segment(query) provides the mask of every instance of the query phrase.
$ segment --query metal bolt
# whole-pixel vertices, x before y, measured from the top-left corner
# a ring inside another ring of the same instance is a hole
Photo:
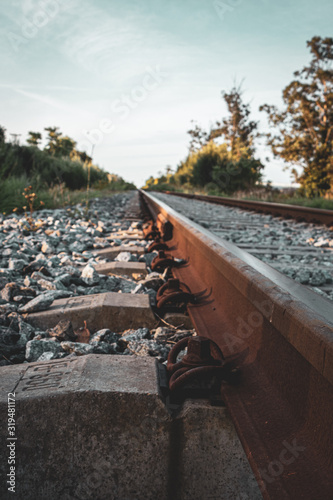
[[[210,343],[209,339],[203,339],[194,337],[189,339],[187,349],[187,353],[183,359],[184,364],[192,365],[201,366],[212,363],[213,359],[211,355],[210,348]]]

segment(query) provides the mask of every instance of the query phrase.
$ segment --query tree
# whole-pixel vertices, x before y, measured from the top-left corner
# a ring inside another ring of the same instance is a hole
[[[233,159],[238,161],[244,153],[246,148],[248,157],[254,156],[254,140],[258,135],[257,131],[258,123],[249,119],[250,113],[250,105],[243,102],[242,96],[243,92],[240,85],[234,85],[230,92],[222,91],[222,96],[226,103],[229,113],[228,117],[216,122],[216,128],[212,127],[207,140],[213,140],[222,136],[229,148]]]
[[[188,132],[191,138],[189,152],[186,159],[179,164],[176,172],[172,175],[168,166],[164,177],[161,172],[158,179],[151,178],[145,183],[147,188],[156,188],[164,186],[168,189],[170,185],[190,189],[199,187],[208,190],[212,188],[217,192],[231,193],[239,189],[248,189],[261,181],[261,171],[263,167],[261,161],[254,158],[254,139],[258,136],[257,129],[257,122],[250,120],[250,105],[243,102],[241,86],[234,85],[229,92],[222,91],[222,96],[226,103],[229,113],[227,117],[218,122],[207,132],[196,124]],[[222,143],[214,142],[219,136],[223,139]]]
[[[214,186],[216,191],[227,193],[232,193],[239,189],[248,189],[253,186],[261,180],[261,171],[263,167],[262,163],[252,157],[248,157],[244,151],[239,160],[234,159],[226,143],[218,145],[210,141],[198,151],[190,153],[184,162],[181,162],[174,176],[174,184],[179,185],[197,187]]]
[[[220,121],[216,121],[214,126],[212,126],[209,132],[204,131],[201,127],[196,124],[188,133],[191,137],[190,145],[189,149],[191,154],[199,150],[210,142],[221,137],[228,147],[233,159],[237,161],[244,156],[245,150],[247,158],[254,156],[254,140],[259,135],[257,131],[258,122],[250,120],[250,105],[243,102],[243,92],[241,86],[235,84],[229,92],[221,91],[222,97],[226,103],[229,114],[228,117],[224,118]]]
[[[33,146],[37,146],[40,144],[42,137],[41,133],[37,132],[32,132],[30,131],[28,132],[29,136],[27,142],[28,144]]]
[[[56,156],[56,152],[58,151],[59,139],[62,135],[58,127],[47,127],[43,129],[48,132],[48,136],[47,138],[48,142],[45,148],[45,151],[55,156]]]
[[[6,129],[2,126],[0,126],[0,144],[3,143],[5,143],[6,137],[6,133],[5,135]]]
[[[82,152],[75,149],[70,153],[70,157],[72,161],[79,161],[87,165],[90,164],[91,166],[92,162],[92,158],[85,152]]]
[[[280,111],[274,106],[265,104],[259,108],[268,113],[268,119],[271,126],[277,129],[275,135],[267,133],[267,142],[270,146],[275,157],[279,157],[287,162],[304,167],[301,175],[297,177],[306,196],[325,195],[333,186],[333,71],[332,67],[333,55],[333,38],[323,38],[316,36],[306,43],[310,50],[312,57],[310,64],[299,71],[294,72],[295,79],[283,90],[284,109]]]
[[[76,141],[67,136],[64,136],[59,138],[58,144],[58,148],[56,154],[57,156],[64,157],[70,157],[73,151],[75,151]]]
[[[194,128],[187,131],[187,132],[191,137],[190,145],[189,148],[190,152],[194,152],[202,148],[208,141],[208,134],[201,127],[196,124]],[[193,119],[191,122],[194,123]]]
[[[48,132],[48,142],[45,148],[45,152],[46,151],[54,156],[59,157],[70,157],[72,152],[75,150],[76,142],[68,136],[63,136],[58,127],[48,127],[44,129]]]

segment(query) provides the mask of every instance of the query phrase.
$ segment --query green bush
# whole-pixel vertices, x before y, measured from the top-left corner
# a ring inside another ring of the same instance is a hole
[[[26,204],[26,201],[22,194],[25,187],[29,186],[28,178],[24,175],[20,177],[11,177],[8,179],[3,180],[0,184],[0,211],[2,212],[9,213],[18,208],[20,212],[24,209],[21,208]]]
[[[196,188],[205,188],[205,192],[213,190],[217,194],[222,193],[232,193],[240,189],[248,189],[255,185],[261,181],[263,165],[260,161],[251,157],[250,150],[244,147],[239,149],[239,153],[237,157],[233,157],[231,152],[225,143],[218,145],[211,141],[199,150],[189,154],[185,161],[180,164],[177,171],[174,175],[172,180],[178,188],[182,188],[186,185]]]
[[[70,189],[79,189],[87,187],[88,177],[88,167],[79,161],[73,161],[68,158],[59,158],[39,149],[37,146],[20,146],[7,143],[0,144],[0,178],[4,179],[12,177],[20,177],[25,174],[29,179],[30,184],[40,186],[44,185],[49,187],[63,182]],[[90,184],[100,181],[107,181],[107,173],[92,164],[90,167]]]

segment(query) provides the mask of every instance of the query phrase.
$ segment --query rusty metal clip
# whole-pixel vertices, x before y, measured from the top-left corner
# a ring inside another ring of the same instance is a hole
[[[168,221],[164,215],[160,213],[157,217],[156,222],[156,226],[163,240],[166,241],[172,239],[173,231],[173,227],[170,221]]]
[[[175,260],[171,255],[167,255],[164,251],[165,250],[159,250],[157,255],[153,260],[151,264],[151,267],[152,271],[162,271],[166,269],[168,267],[175,267],[183,264],[186,261],[180,260]]]
[[[170,311],[178,310],[182,306],[186,308],[187,303],[195,303],[197,298],[195,294],[192,294],[190,289],[185,283],[181,283],[178,279],[171,278],[161,287],[159,289],[156,296],[157,306],[158,309],[162,309]]]
[[[208,374],[217,375],[221,379],[233,384],[239,379],[239,371],[235,366],[236,359],[225,360],[222,352],[215,342],[205,337],[195,336],[196,337],[185,338],[178,342],[171,350],[168,357],[167,370],[170,375],[169,384],[169,391],[173,392],[192,381],[199,376]],[[185,349],[187,345],[187,353],[180,362],[176,362],[177,357],[181,350]]]
[[[168,246],[162,240],[158,235],[155,239],[156,240],[152,242],[145,251],[147,253],[154,252],[152,251],[167,250],[168,248]]]
[[[159,236],[159,232],[155,225],[153,221],[152,220],[150,221],[144,225],[142,229],[145,239],[154,239]]]

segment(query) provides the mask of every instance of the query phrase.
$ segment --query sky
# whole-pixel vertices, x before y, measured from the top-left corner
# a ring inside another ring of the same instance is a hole
[[[229,91],[235,82],[242,83],[244,101],[250,103],[252,119],[259,120],[262,133],[268,131],[265,114],[259,111],[259,106],[266,103],[282,106],[282,90],[294,78],[292,73],[310,62],[310,54],[305,42],[315,36],[332,36],[333,4],[330,0],[207,0],[12,0],[0,0],[1,11],[0,26],[1,53],[0,58],[0,124],[6,128],[8,139],[12,133],[21,134],[19,143],[24,144],[30,131],[43,132],[45,127],[55,126],[76,141],[79,149],[93,155],[93,161],[110,173],[115,173],[141,187],[149,177],[160,175],[168,165],[174,169],[188,155],[189,131],[192,119],[205,129],[228,114],[220,91]],[[274,159],[262,138],[257,147],[257,155],[265,163],[264,179],[280,185],[291,185],[291,176],[281,161]]]

